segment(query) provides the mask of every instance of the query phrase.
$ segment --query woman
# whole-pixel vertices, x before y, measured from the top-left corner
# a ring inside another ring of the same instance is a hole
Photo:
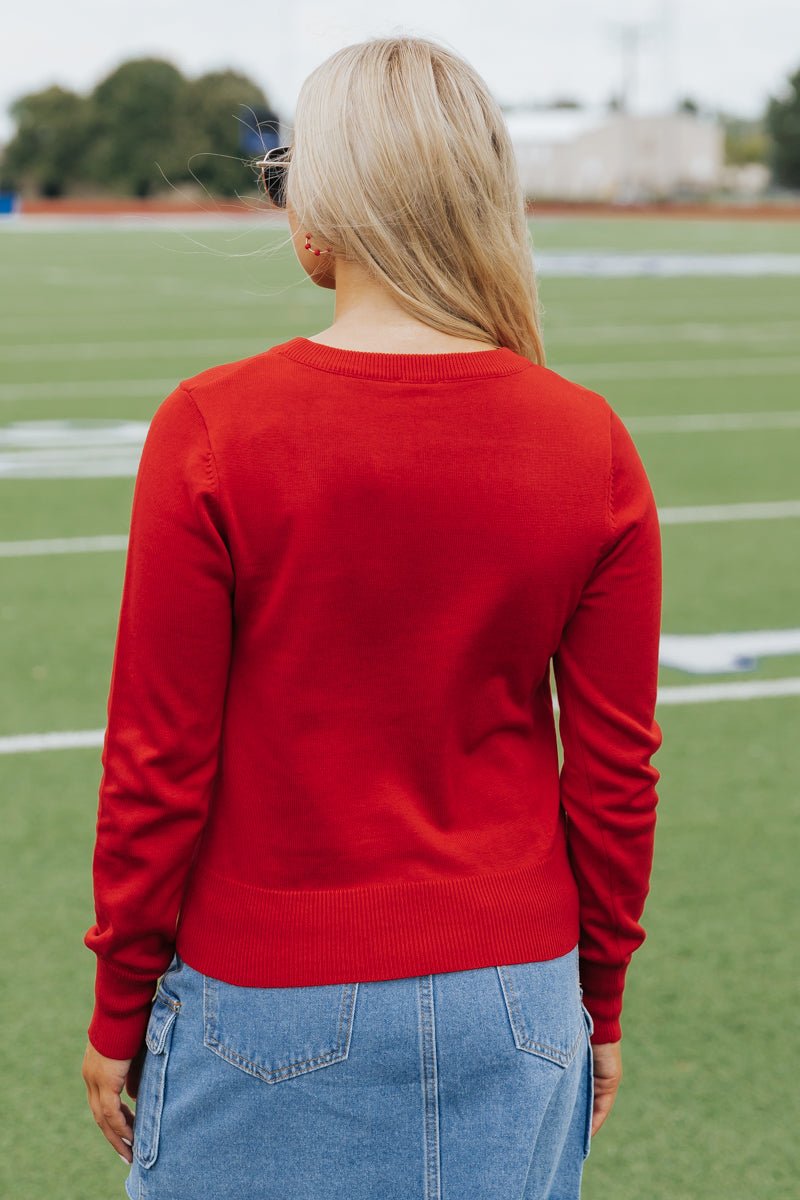
[[[336,291],[331,327],[184,379],[154,413],[137,474],[109,701],[93,871],[97,920],[83,940],[97,955],[95,1000],[83,1070],[93,1117],[131,1169],[125,1184],[130,1199],[426,1197],[538,1200],[578,1196],[591,1137],[608,1117],[621,1079],[620,1018],[626,967],[646,933],[639,922],[649,887],[659,775],[649,760],[662,741],[655,713],[661,594],[660,530],[652,490],[629,433],[605,398],[545,368],[528,231],[513,151],[501,112],[475,70],[447,48],[419,37],[382,37],[340,49],[310,75],[299,96],[291,147],[268,160],[271,201],[285,206],[298,259],[316,284]],[[565,763],[560,774],[550,677],[553,662]],[[125,1084],[137,1114],[120,1099]]]

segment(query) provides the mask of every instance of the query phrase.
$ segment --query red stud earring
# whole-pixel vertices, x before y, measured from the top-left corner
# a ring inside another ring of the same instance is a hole
[[[306,238],[305,249],[312,251],[315,255],[319,255],[323,252],[318,248],[312,248],[310,243],[311,233],[306,233]],[[332,253],[332,247],[328,246],[324,252],[327,253]]]

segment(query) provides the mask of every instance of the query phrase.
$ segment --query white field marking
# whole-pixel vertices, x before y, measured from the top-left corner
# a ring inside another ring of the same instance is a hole
[[[669,341],[673,330],[685,331],[691,329],[696,323],[685,321],[686,304],[667,305],[662,298],[658,309],[660,321],[656,326],[628,326],[623,316],[612,324],[606,324],[611,310],[608,304],[594,310],[583,304],[580,309],[582,321],[590,320],[595,310],[598,318],[589,325],[574,325],[575,309],[554,305],[544,313],[543,335],[549,346],[562,340],[578,342],[615,339],[624,343],[626,329],[644,329],[643,341],[652,329],[656,342]],[[89,330],[96,334],[108,328],[115,336],[143,328],[149,336],[154,322],[147,312],[127,313],[123,316],[105,311],[95,313],[89,318],[74,308],[58,312],[58,331],[63,336],[75,332],[78,338]],[[284,318],[288,320],[294,312],[309,309],[319,313],[321,322],[324,315],[317,288],[305,277],[278,288],[269,285],[269,276],[265,275],[258,297],[267,302],[280,301]],[[763,308],[760,323],[741,318],[741,304],[730,304],[731,317],[729,322],[720,322],[720,329],[730,331],[730,336],[718,340],[739,345],[749,340],[748,330],[784,328],[785,309],[778,311],[773,320]],[[8,315],[0,329],[0,339],[22,339],[41,332],[44,321],[40,310],[27,315]],[[241,336],[241,314],[224,309],[219,319],[215,318],[214,331],[219,334],[221,324],[231,324],[233,336]],[[193,311],[184,307],[177,316],[189,322],[187,337],[197,336],[197,326],[207,320],[207,314],[198,310],[193,321]],[[717,316],[725,315],[725,298],[714,303]],[[193,288],[191,294],[203,298],[203,289]],[[785,337],[790,340],[794,334],[788,328]]]
[[[551,343],[574,342],[584,344],[596,341],[604,343],[611,341],[628,342],[656,342],[662,344],[667,341],[719,344],[767,343],[776,341],[800,339],[800,321],[740,321],[727,323],[689,322],[680,323],[664,322],[657,324],[594,323],[590,325],[572,325],[565,319],[561,322],[554,320],[549,324],[544,321],[544,335]]]
[[[769,502],[748,502],[725,504],[689,506],[658,507],[659,520],[662,525],[671,524],[700,524],[710,522],[733,522],[745,520],[767,520],[800,517],[800,500],[788,500]]]
[[[0,384],[0,401],[12,402],[26,400],[73,399],[146,397],[153,393],[171,393],[180,381],[175,377],[167,379],[109,380],[34,382],[13,384]]]
[[[128,534],[118,535],[99,535],[41,539],[19,540],[0,542],[0,557],[31,556],[70,553],[78,553],[127,550],[129,538]]]
[[[122,419],[77,418],[17,421],[0,427],[0,479],[39,478],[71,478],[124,477],[136,475],[149,422]]]
[[[634,277],[737,276],[800,275],[800,254],[788,253],[721,253],[702,254],[675,252],[658,252],[648,253],[620,251],[554,252],[534,251],[534,260],[537,273],[550,276],[571,276]]]
[[[800,654],[800,627],[778,630],[759,630],[690,635],[660,635],[659,664],[693,674],[729,673],[755,670],[761,657]]]
[[[549,367],[557,373],[575,380],[588,380],[586,387],[599,380],[724,377],[768,375],[800,375],[800,357],[786,356],[759,356],[743,359],[681,360],[562,363]],[[153,378],[137,380],[106,380],[30,382],[0,385],[0,401],[13,402],[33,400],[142,396],[154,391],[172,391],[178,380]]]
[[[181,275],[147,275],[145,282],[148,292],[171,297],[184,297],[192,301],[226,301],[236,304],[250,303],[251,296],[266,299],[280,297],[290,292],[307,292],[313,286],[305,275],[299,275],[280,289],[271,293],[268,289],[269,280],[266,276],[258,281],[258,288],[210,283],[197,284]],[[82,289],[91,291],[112,288],[128,290],[135,285],[135,277],[122,273],[113,275],[88,271],[79,271],[73,268],[44,264],[40,266],[25,266],[25,282],[35,281],[48,289],[67,288],[72,292]],[[0,277],[7,276],[7,287],[12,288],[20,272],[15,266],[0,263]],[[210,257],[220,253],[205,247]],[[227,256],[223,252],[222,257],[238,257],[235,253]]]
[[[167,358],[184,354],[207,353],[220,354],[234,349],[255,354],[266,351],[270,347],[264,346],[261,351],[255,348],[256,338],[233,337],[227,338],[183,340],[160,339],[133,341],[84,342],[31,344],[19,344],[11,346],[0,346],[0,361],[10,362],[63,361],[132,358]]]
[[[80,341],[35,343],[0,345],[0,362],[76,361],[115,360],[128,357],[168,358],[173,356],[207,352],[217,355],[239,350],[254,355],[270,349],[269,344],[256,349],[256,338],[233,335],[227,338],[187,339],[154,338],[146,340]],[[800,340],[800,323],[786,322],[781,326],[777,323],[764,324],[763,328],[751,326],[736,327],[721,325],[645,326],[635,327],[616,325],[561,329],[552,331],[552,342],[607,343],[612,340],[658,342],[673,338],[682,343],[693,341],[705,343],[758,343]]]
[[[660,524],[700,524],[710,522],[732,522],[742,520],[763,520],[800,517],[800,500],[792,501],[706,506],[692,506],[658,509]],[[128,534],[114,534],[43,539],[13,540],[0,542],[0,557],[36,555],[47,555],[53,553],[80,553],[111,550],[126,550],[128,540]]]
[[[120,419],[61,419],[16,421],[0,427],[0,479],[125,477],[135,476],[149,422]],[[760,413],[681,414],[663,416],[642,416],[627,418],[625,422],[631,430],[646,433],[683,433],[736,431],[759,429],[787,429],[800,427],[800,409]]]
[[[0,447],[27,449],[77,447],[115,447],[142,443],[149,426],[149,421],[102,417],[98,418],[65,418],[18,420],[0,427]]]
[[[148,294],[159,293],[164,296],[184,298],[189,301],[221,301],[236,305],[251,305],[253,297],[264,300],[270,299],[267,278],[260,282],[258,289],[210,284],[196,284],[179,276],[150,276],[145,277]],[[51,290],[62,287],[68,288],[72,294],[79,289],[90,291],[112,288],[122,291],[136,286],[135,278],[129,275],[121,274],[115,276],[76,272],[69,268],[44,267],[26,269],[25,278],[29,283],[33,274],[37,277],[36,281]],[[279,291],[278,295],[303,286],[303,280],[298,278]],[[5,286],[11,289],[18,274],[17,270],[7,269],[5,273],[10,277]]]
[[[131,289],[133,277],[122,272],[114,275],[44,264],[40,266],[25,265],[25,282],[36,282],[49,289],[69,288],[72,293],[78,290],[99,290],[104,288]],[[148,275],[145,282],[149,293],[157,292],[168,295],[239,300],[243,297],[243,289],[207,284],[198,287],[180,276],[162,275]],[[0,268],[0,279],[4,275],[8,277],[7,286],[11,287],[19,272],[16,267],[5,265]]]
[[[742,701],[756,699],[789,696],[800,696],[800,677],[786,677],[777,679],[712,683],[705,684],[666,686],[658,690],[657,705],[677,705],[734,700]]]
[[[131,477],[136,475],[148,426],[146,422],[119,421],[119,435],[74,437],[32,436],[22,426],[33,426],[36,422],[16,422],[0,428],[0,479],[57,479]],[[793,428],[800,428],[800,412],[770,414],[709,414],[703,417],[645,418],[632,419],[626,422],[631,429],[643,432],[672,433]],[[758,511],[747,514],[751,519],[796,515],[793,501],[779,503],[781,511]],[[715,515],[704,515],[711,509],[722,512],[720,519],[725,519],[729,506],[690,506],[687,513],[697,512],[700,520],[713,520]],[[42,421],[37,424],[54,426],[60,423]],[[664,519],[670,520],[670,510],[664,510],[667,514]]]
[[[682,686],[666,686],[658,689],[656,713],[659,706],[740,701],[791,696],[800,696],[800,677],[787,677],[773,680],[729,682]],[[22,734],[0,736],[0,754],[26,753],[60,749],[89,748],[102,748],[106,729]],[[553,708],[556,713],[560,710],[557,694],[553,692]]]
[[[776,275],[800,276],[800,254],[783,252],[764,252],[742,253],[720,251],[700,254],[694,252],[609,250],[547,251],[530,247],[537,274],[552,276],[607,277],[761,276]],[[49,230],[146,231],[213,228],[236,229],[238,234],[261,233],[278,230],[288,237],[289,229],[285,219],[275,219],[256,203],[244,213],[148,214],[120,214],[53,216],[17,213],[0,220],[0,232],[45,232]],[[528,224],[535,230],[535,219]]]
[[[84,731],[70,731],[0,736],[0,754],[8,754],[44,751],[54,749],[68,749],[92,747],[102,747],[105,730],[88,730]]]
[[[271,211],[257,206],[245,212],[239,211],[230,214],[201,212],[196,213],[158,214],[79,214],[61,215],[14,213],[0,220],[0,231],[33,234],[51,231],[112,232],[193,229],[236,229],[238,234],[262,232],[269,227],[289,231],[284,218],[275,219]],[[252,228],[245,227],[252,222]]]
[[[100,447],[75,450],[46,450],[12,454],[0,454],[0,479],[55,479],[98,478],[128,478],[136,475],[141,455],[141,448],[128,451]]]
[[[107,329],[115,335],[141,330],[150,337],[153,325],[153,315],[145,312],[124,315],[101,312],[90,316],[75,310],[58,314],[58,332],[63,336],[69,336],[73,332],[79,337],[90,331],[95,335]],[[296,310],[307,308],[320,310],[320,325],[325,323],[322,302],[303,288],[287,298],[285,288],[265,291],[262,298],[266,301],[280,301],[282,318],[288,320]],[[45,321],[40,312],[26,317],[9,317],[0,328],[0,338],[22,338],[41,333]],[[214,323],[214,330],[217,334],[228,325],[233,328],[232,337],[241,337],[242,314],[225,311]],[[193,314],[184,309],[177,315],[182,324],[188,323],[187,337],[197,337],[198,331],[208,322],[208,314],[197,311],[195,320],[191,320]],[[157,334],[153,334],[153,340],[158,340]],[[169,327],[175,332],[172,321]],[[302,320],[308,320],[304,314]]]
[[[746,358],[679,359],[607,362],[585,362],[549,364],[550,368],[560,374],[568,377],[594,380],[601,379],[613,380],[640,379],[724,377],[771,375],[791,375],[800,374],[800,357],[787,355],[763,356],[754,356]]]
[[[762,429],[784,429],[800,427],[800,410],[777,410],[775,411],[696,414],[647,415],[624,418],[624,422],[629,429],[647,433],[671,433],[716,432]]]
[[[649,252],[619,250],[547,251],[531,247],[537,273],[556,276],[654,276],[737,275],[752,276],[800,274],[800,254],[780,252],[735,253]],[[0,221],[0,232],[36,233],[51,230],[112,230],[116,232],[146,230],[218,228],[237,228],[240,233],[260,233],[272,229],[288,234],[286,219],[273,219],[256,202],[246,213],[119,214],[59,216],[12,214]],[[528,223],[535,232],[536,217]]]
[[[149,422],[108,418],[57,418],[38,420],[22,420],[0,425],[0,478],[64,478],[135,475]],[[776,412],[688,414],[629,417],[625,422],[631,429],[644,432],[671,433],[800,428],[800,410],[780,410]]]

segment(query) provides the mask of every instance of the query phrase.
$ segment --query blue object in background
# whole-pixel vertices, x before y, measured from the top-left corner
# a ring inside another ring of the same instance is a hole
[[[262,155],[281,144],[280,139],[280,122],[278,116],[271,109],[263,107],[247,108],[247,119],[242,122],[240,137],[240,150],[247,155]]]
[[[19,204],[19,193],[12,191],[0,191],[0,215],[9,215],[18,210]]]

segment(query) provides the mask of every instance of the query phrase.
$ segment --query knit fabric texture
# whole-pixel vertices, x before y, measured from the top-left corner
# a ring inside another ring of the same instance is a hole
[[[430,355],[341,350],[296,336],[259,354],[184,378],[160,404],[148,428],[136,477],[109,692],[93,864],[95,918],[83,941],[96,956],[95,999],[88,1035],[97,1050],[111,1058],[132,1058],[142,1046],[155,988],[176,950],[194,969],[236,985],[278,987],[389,979],[554,958],[579,945],[580,982],[598,1043],[620,1040],[623,991],[630,958],[646,936],[641,920],[650,885],[659,774],[651,760],[663,737],[655,718],[661,611],[661,540],[654,494],[630,433],[607,399],[506,347]]]

